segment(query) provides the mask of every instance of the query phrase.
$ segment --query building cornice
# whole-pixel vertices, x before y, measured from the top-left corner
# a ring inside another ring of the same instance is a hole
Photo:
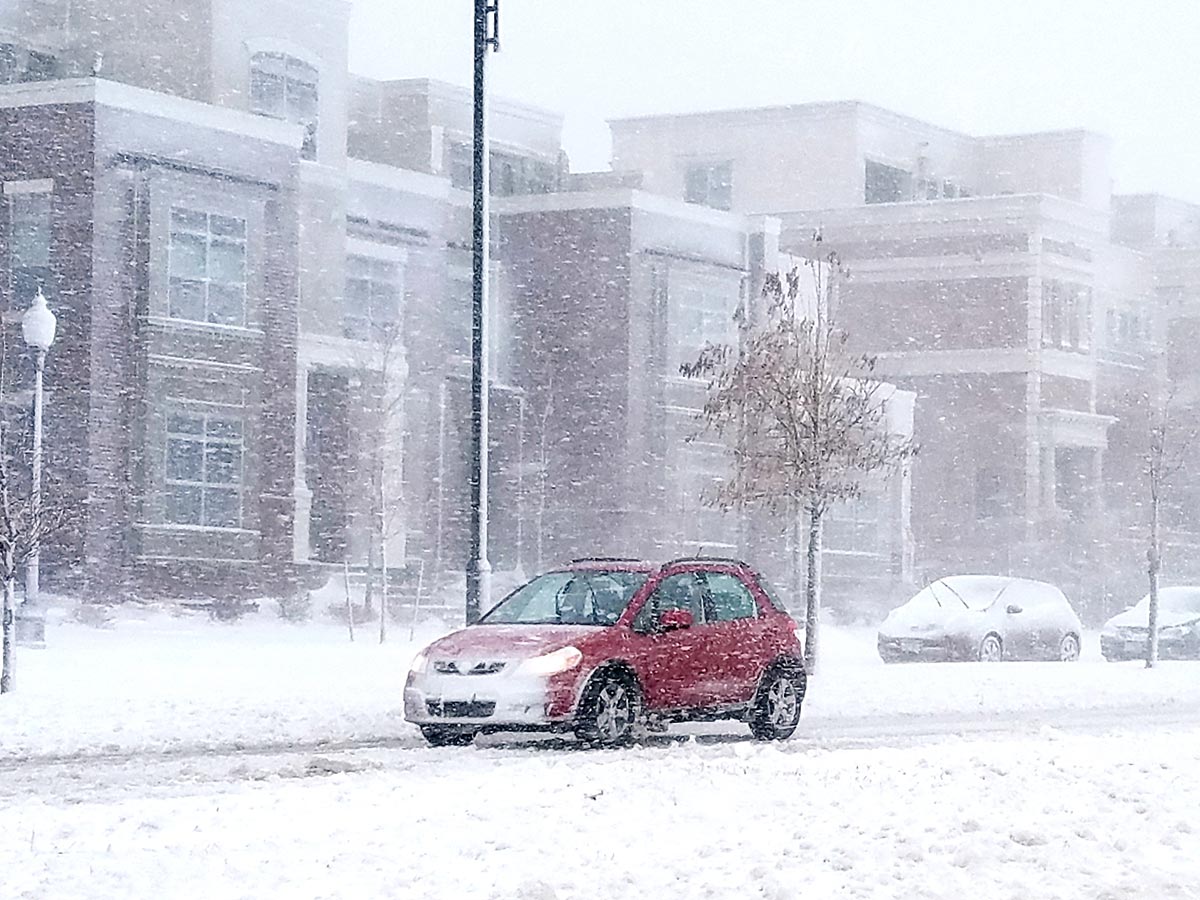
[[[499,198],[494,199],[494,209],[497,214],[504,215],[603,209],[625,209],[661,215],[731,231],[744,232],[752,229],[751,219],[741,214],[713,209],[630,188],[614,188],[597,191],[579,192],[566,192]],[[752,217],[756,227],[762,229],[763,217]]]
[[[0,86],[0,108],[24,108],[60,105],[95,105],[186,123],[298,149],[303,142],[303,130],[301,126],[237,110],[152,91],[120,83],[98,79],[88,78],[38,82]]]

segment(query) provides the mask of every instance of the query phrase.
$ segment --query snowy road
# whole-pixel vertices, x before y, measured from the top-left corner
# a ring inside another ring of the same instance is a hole
[[[850,729],[771,746],[748,741],[662,741],[629,750],[571,752],[504,742],[446,751],[412,747],[319,753],[204,755],[197,758],[32,766],[8,777],[0,811],[0,862],[7,898],[442,898],[548,900],[607,898],[991,898],[1197,898],[1194,851],[1200,829],[1200,729],[1137,722],[1137,731],[1084,736],[1041,726],[1038,734],[988,734],[987,739],[902,735],[897,746],[860,747]]]

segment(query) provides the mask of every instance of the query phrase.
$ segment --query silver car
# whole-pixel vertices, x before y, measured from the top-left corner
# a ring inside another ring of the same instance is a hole
[[[1158,618],[1159,656],[1165,659],[1200,659],[1200,586],[1179,586],[1160,589]],[[1110,619],[1101,632],[1101,650],[1107,660],[1114,661],[1145,658],[1149,626],[1149,595],[1145,595],[1139,603]]]
[[[878,653],[885,662],[932,660],[1078,660],[1080,653],[1082,628],[1080,620],[1061,590],[1047,583],[1005,576],[960,575],[945,577],[928,585],[903,605],[890,612],[878,632]]]

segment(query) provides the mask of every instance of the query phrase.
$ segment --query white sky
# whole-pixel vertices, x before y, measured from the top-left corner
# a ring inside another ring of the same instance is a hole
[[[492,92],[567,114],[564,142],[576,171],[607,167],[609,148],[605,119],[624,115],[843,99],[866,100],[947,127],[979,134],[1077,127],[1088,127],[1112,136],[1115,189],[1121,192],[1155,191],[1200,202],[1200,3],[1195,0],[921,0],[671,0],[502,0],[502,52],[491,57]],[[354,0],[350,61],[354,70],[378,77],[430,77],[470,84],[472,0]]]

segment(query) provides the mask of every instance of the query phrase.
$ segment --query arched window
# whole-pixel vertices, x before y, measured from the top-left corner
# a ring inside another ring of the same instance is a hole
[[[315,66],[286,54],[274,52],[260,52],[251,57],[251,111],[257,114],[299,124],[306,128],[301,157],[312,160],[316,158],[317,142],[319,72]]]

